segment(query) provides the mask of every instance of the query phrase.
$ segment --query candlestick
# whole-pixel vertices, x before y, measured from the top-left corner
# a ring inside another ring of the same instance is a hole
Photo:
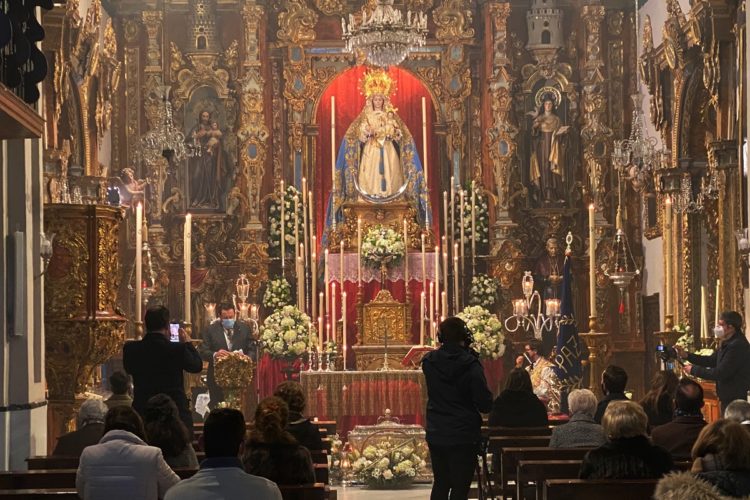
[[[434,266],[433,281],[435,284],[434,290],[435,312],[436,316],[439,308],[440,288],[440,276],[439,267],[440,247],[436,246],[434,250],[434,257],[433,262]]]
[[[454,291],[453,315],[457,314],[459,310],[459,303],[458,299],[459,295],[458,281],[459,277],[458,247],[458,243],[454,243],[454,251],[453,260],[454,274],[453,279]]]
[[[299,269],[297,277],[301,293],[301,301],[299,309],[304,312],[306,309],[306,299],[305,268],[304,256],[305,254],[305,246],[303,243],[299,245],[299,263],[298,265]]]
[[[143,320],[142,313],[142,248],[143,244],[142,240],[143,234],[143,208],[141,203],[139,202],[136,207],[136,239],[135,274],[135,322],[140,324]]]
[[[442,322],[445,317],[447,317],[448,306],[447,305],[447,292],[442,290],[441,295],[441,320]]]
[[[720,295],[720,281],[718,278],[716,282],[715,305],[715,317],[714,326],[718,326],[719,322]]]
[[[451,175],[450,186],[450,203],[451,209],[450,220],[450,231],[448,232],[451,242],[451,243],[455,243],[455,234],[456,230],[455,225],[456,221],[456,217],[455,210],[456,212],[455,187],[455,177]]]
[[[325,300],[324,293],[320,291],[319,296],[319,303],[318,308],[319,318],[323,318],[324,317],[325,309]],[[321,325],[321,336],[322,334],[322,323]]]
[[[299,233],[299,196],[295,194],[293,199],[294,201],[294,214],[293,218],[294,224],[294,236],[295,252],[298,256],[299,245],[299,241],[298,237]]]
[[[334,281],[331,285],[331,301],[332,301],[330,314],[331,318],[331,323],[333,326],[333,333],[334,337],[332,339],[328,338],[336,343],[336,333],[337,326],[336,318],[337,320],[336,301],[336,284]]]
[[[423,157],[424,176],[425,188],[427,190],[429,190],[428,175],[428,168],[427,145],[427,128],[426,101],[425,97],[421,97],[422,115],[422,135]]]
[[[595,327],[597,314],[596,309],[596,280],[595,247],[596,243],[595,228],[595,209],[593,204],[590,204],[588,209],[589,219],[589,295],[590,317],[589,323],[590,331],[595,331]]]
[[[443,254],[443,270],[442,268],[443,276],[443,286],[446,291],[449,289],[449,285],[448,276],[449,269],[448,252],[449,248],[447,244],[447,237],[443,236],[442,240]]]
[[[671,199],[668,195],[665,201],[664,239],[666,264],[665,269],[665,302],[664,306],[665,316],[665,330],[669,330],[673,326],[672,309],[672,219],[672,204]]]
[[[472,270],[474,273],[474,269],[476,265],[476,190],[475,181],[472,181],[471,186],[471,234],[472,232],[471,245]]]
[[[433,323],[435,306],[434,295],[434,283],[431,282],[429,289],[429,308],[428,319],[430,327],[430,339],[433,335]]]
[[[443,218],[444,234],[443,238],[446,238],[449,233],[448,226],[449,228],[448,204],[448,192],[444,190],[443,195]],[[445,242],[443,242],[443,246],[445,249]]]
[[[324,335],[323,320],[322,316],[318,316],[318,331],[319,343],[318,348],[319,356],[318,363],[320,364],[321,360],[320,353],[322,353],[323,349],[323,337]]]
[[[362,236],[362,221],[361,217],[358,217],[357,224],[357,255],[358,283],[358,289],[362,287],[362,265],[361,258]]]
[[[184,319],[186,324],[191,324],[191,281],[190,277],[191,271],[191,247],[192,215],[188,212],[185,217],[184,230],[184,239],[183,243],[184,247],[184,284],[185,288],[184,293]],[[138,285],[140,288],[140,283]]]
[[[311,296],[312,316],[315,317],[318,315],[316,300],[317,294],[317,255],[314,249],[311,256]]]
[[[405,251],[404,262],[404,273],[405,293],[408,293],[408,288],[409,274],[408,269],[409,265],[408,258],[408,223],[406,219],[404,219],[403,224],[403,234]]]
[[[424,346],[424,336],[425,334],[424,329],[425,307],[425,293],[426,292],[422,291],[420,301],[420,346]]]
[[[703,285],[701,287],[701,298],[700,321],[700,339],[707,339],[708,337],[707,313],[706,308],[707,286]]]
[[[307,198],[308,202],[308,209],[309,233],[310,243],[309,247],[309,251],[317,251],[317,236],[314,229],[315,228],[313,215],[314,211],[313,192],[309,189]],[[312,245],[312,241],[316,241],[316,245]]]
[[[421,245],[422,267],[422,291],[426,291],[427,282],[426,271],[426,256],[425,239],[425,235],[423,232],[421,235]]]
[[[462,272],[465,267],[465,229],[464,212],[465,196],[465,192],[462,188],[459,195],[459,200],[460,234],[460,261]]]
[[[331,174],[331,190],[333,194],[332,201],[336,199],[336,175],[335,171],[336,159],[336,139],[335,96],[331,96]],[[332,205],[331,209],[332,219],[332,226],[334,233],[336,229],[336,218],[335,205]]]
[[[330,316],[330,294],[329,289],[330,285],[329,268],[329,250],[326,248],[324,252],[324,280],[325,302],[325,307],[321,314],[325,316]]]
[[[343,236],[340,242],[340,257],[339,268],[340,266],[339,273],[339,284],[342,291],[343,291],[345,278],[344,273],[344,241]]]
[[[330,322],[326,324],[326,342],[330,344],[331,340],[331,326]]]
[[[347,293],[342,291],[342,344],[343,366],[343,370],[347,369],[346,365],[347,333]]]
[[[280,240],[281,256],[282,276],[285,265],[285,185],[283,179],[280,182]]]

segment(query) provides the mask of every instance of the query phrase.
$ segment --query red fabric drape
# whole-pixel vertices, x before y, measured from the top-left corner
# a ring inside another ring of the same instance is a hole
[[[363,109],[365,101],[360,84],[362,76],[368,68],[364,66],[357,66],[342,73],[330,84],[321,97],[317,112],[317,122],[320,126],[316,152],[317,163],[314,175],[314,194],[317,240],[319,245],[325,226],[325,213],[331,188],[331,96],[335,96],[336,120],[335,150],[337,155],[342,140],[351,123]],[[438,234],[438,216],[442,202],[439,193],[439,189],[436,147],[437,143],[434,137],[433,128],[435,114],[431,96],[420,80],[406,70],[393,66],[388,72],[396,84],[396,92],[389,97],[397,113],[407,126],[415,142],[421,162],[424,168],[422,133],[422,114],[421,99],[425,96],[427,111],[427,132],[428,174],[434,234]],[[318,255],[322,255],[322,250],[318,248]]]
[[[301,362],[298,360],[291,362],[284,360],[272,358],[268,353],[263,353],[259,360],[257,368],[257,385],[260,399],[273,395],[275,388],[286,379],[285,371],[295,365],[298,369]]]

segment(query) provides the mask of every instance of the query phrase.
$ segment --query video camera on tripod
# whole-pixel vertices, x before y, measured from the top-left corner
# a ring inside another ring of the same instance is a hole
[[[656,353],[658,358],[665,362],[674,361],[681,361],[677,351],[674,346],[670,346],[662,344],[658,344],[656,347]]]

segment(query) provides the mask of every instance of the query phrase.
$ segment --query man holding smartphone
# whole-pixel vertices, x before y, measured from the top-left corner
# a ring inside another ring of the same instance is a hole
[[[142,416],[147,402],[154,395],[163,393],[171,397],[176,404],[181,418],[192,436],[192,415],[189,408],[189,401],[185,393],[183,371],[199,374],[202,370],[202,359],[182,328],[178,329],[178,342],[170,342],[170,314],[166,306],[150,307],[146,312],[144,320],[146,332],[142,340],[127,342],[123,349],[123,363],[125,371],[132,376],[134,396],[132,406]]]
[[[224,399],[223,391],[216,383],[214,375],[214,362],[231,352],[239,350],[257,362],[257,342],[253,337],[248,324],[236,321],[234,305],[228,304],[220,304],[218,310],[219,320],[211,323],[201,336],[202,342],[199,347],[199,351],[203,360],[208,361],[207,383],[210,397],[209,407],[213,409]]]

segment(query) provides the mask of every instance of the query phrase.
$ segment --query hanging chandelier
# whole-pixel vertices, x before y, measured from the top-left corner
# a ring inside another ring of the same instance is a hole
[[[630,247],[626,233],[623,228],[622,215],[622,194],[620,182],[621,175],[618,179],[618,205],[616,215],[616,230],[613,245],[613,252],[611,258],[607,264],[604,273],[616,288],[618,289],[620,301],[619,306],[619,314],[625,313],[624,299],[624,293],[634,279],[639,276],[641,271],[637,264]]]
[[[653,175],[661,160],[662,152],[656,148],[657,143],[656,139],[648,135],[645,125],[645,119],[643,111],[643,97],[640,92],[641,87],[639,70],[636,66],[635,70],[636,78],[635,93],[631,95],[633,106],[630,135],[628,138],[614,141],[614,147],[612,155],[613,163],[631,182],[635,190],[639,192],[645,189],[648,191],[653,179]],[[634,25],[635,37],[638,38],[639,17],[638,0],[635,0],[635,21]]]
[[[393,6],[393,0],[377,0],[375,7],[370,13],[364,6],[359,19],[350,13],[348,21],[342,17],[342,37],[346,44],[346,49],[349,53],[360,49],[365,55],[370,64],[383,68],[400,64],[410,53],[425,45],[427,32],[427,16],[422,12],[415,12],[407,11],[405,21],[402,11]]]
[[[180,162],[188,157],[201,156],[201,147],[193,139],[187,144],[184,132],[174,126],[172,105],[169,99],[170,86],[159,86],[153,99],[161,102],[155,109],[153,128],[141,137],[139,153],[142,160],[150,165],[163,157],[170,161]]]

